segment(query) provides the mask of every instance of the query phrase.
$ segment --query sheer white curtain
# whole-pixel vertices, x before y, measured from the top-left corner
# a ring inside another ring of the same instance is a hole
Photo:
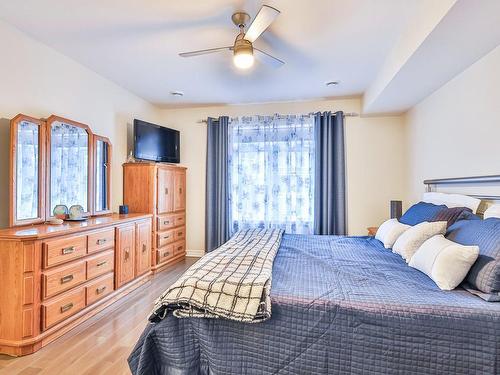
[[[257,116],[234,118],[230,120],[229,152],[230,221],[233,232],[247,227],[283,228],[289,233],[298,233],[309,234],[313,232],[314,159],[314,119],[311,115],[298,116],[292,115],[286,116],[276,115],[274,116]]]

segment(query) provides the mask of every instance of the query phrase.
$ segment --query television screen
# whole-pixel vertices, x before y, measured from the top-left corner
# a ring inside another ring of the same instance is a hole
[[[180,163],[180,135],[178,131],[136,119],[134,121],[134,158],[139,159],[161,162]]]

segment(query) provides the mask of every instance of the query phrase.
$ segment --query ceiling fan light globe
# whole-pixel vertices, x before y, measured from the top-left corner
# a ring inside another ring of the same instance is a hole
[[[247,51],[244,51],[239,53],[235,53],[233,57],[233,62],[236,67],[240,69],[248,69],[253,66],[254,62],[254,57],[252,53]]]

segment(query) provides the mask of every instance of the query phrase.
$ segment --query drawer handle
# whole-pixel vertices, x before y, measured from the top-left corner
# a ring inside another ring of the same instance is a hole
[[[96,264],[96,267],[100,267],[105,265],[109,262],[107,261],[103,261],[101,262]]]
[[[179,251],[183,249],[183,246],[180,246],[176,249]]]
[[[75,249],[75,246],[69,246],[71,247],[63,248],[62,250],[62,254],[65,255],[74,253]]]
[[[166,257],[170,255],[170,252],[165,252],[164,254],[163,252],[163,257]]]
[[[170,223],[170,221],[169,220],[165,220],[164,223],[164,225],[169,225]]]
[[[69,303],[65,305],[61,306],[60,311],[62,312],[60,313],[64,313],[68,311],[74,307],[72,306],[74,306],[72,302],[70,303]]]
[[[168,195],[169,193],[169,192],[168,188],[165,188],[165,195]]]
[[[96,242],[97,245],[102,245],[106,243],[107,241],[107,239],[98,239]]]
[[[165,239],[165,240],[170,238],[170,235],[167,235],[162,238]]]
[[[64,276],[60,279],[61,283],[62,284],[72,281],[74,278],[73,274],[68,275]]]
[[[178,236],[182,236],[183,234],[183,233],[181,230],[179,233],[178,231]]]
[[[147,250],[147,248],[146,244],[143,244],[142,247],[142,251],[144,254]]]
[[[96,289],[96,294],[98,295],[102,293],[106,290],[107,287],[105,286],[103,286]]]
[[[130,252],[129,248],[126,248],[124,251],[124,261],[128,261],[128,260],[130,257]]]
[[[179,193],[182,194],[182,188],[179,188]]]

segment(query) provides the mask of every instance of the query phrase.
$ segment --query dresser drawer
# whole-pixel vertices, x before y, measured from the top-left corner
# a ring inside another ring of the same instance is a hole
[[[170,259],[174,256],[173,246],[171,245],[170,245],[157,250],[157,262],[155,263],[159,264],[165,262]]]
[[[80,261],[70,265],[62,266],[50,271],[42,272],[42,288],[43,298],[46,299],[62,292],[70,289],[82,283],[86,280],[86,270],[85,261]]]
[[[95,302],[109,294],[114,290],[114,277],[113,273],[109,273],[109,274],[96,279],[89,283],[86,287],[86,304],[89,305]]]
[[[178,241],[186,239],[185,238],[185,227],[183,226],[184,227],[180,227],[176,229],[175,228],[174,237],[174,241]]]
[[[114,269],[114,250],[110,250],[103,253],[90,258],[86,261],[87,267],[87,280],[90,280],[98,276],[102,275],[111,271]]]
[[[166,216],[161,216],[157,218],[157,231],[161,231],[173,228],[176,224],[176,219],[177,215],[164,215]]]
[[[42,303],[42,323],[43,331],[71,316],[81,310],[85,307],[85,289],[84,287],[65,293],[59,297],[49,302]]]
[[[88,235],[88,254],[93,253],[102,250],[114,247],[115,239],[115,233],[114,228],[109,229],[94,233]]]
[[[185,225],[185,214],[177,214],[175,218],[175,226],[181,226]]]
[[[174,240],[175,230],[170,230],[165,232],[159,233],[157,235],[157,247],[159,248],[171,243],[175,241]]]
[[[85,255],[87,251],[87,236],[83,235],[70,237],[60,239],[50,240],[43,243],[43,267],[46,268],[73,260],[81,257]]]
[[[173,246],[173,250],[174,256],[176,256],[182,253],[185,253],[185,241],[180,241],[175,243],[171,246]]]

